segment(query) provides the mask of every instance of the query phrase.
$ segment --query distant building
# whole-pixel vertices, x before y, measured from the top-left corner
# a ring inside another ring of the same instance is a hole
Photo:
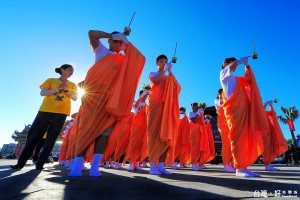
[[[9,154],[11,154],[15,153],[15,148],[16,150],[17,144],[15,143],[12,143],[8,144],[4,144],[2,147],[1,152],[3,156]]]
[[[52,156],[56,156],[55,157],[59,155],[61,147],[61,144],[59,143],[55,143],[55,144],[52,151]]]
[[[218,164],[218,163],[222,163],[222,141],[220,133],[218,129],[217,121],[218,117],[215,106],[210,106],[212,107],[207,107],[204,112],[204,116],[205,115],[209,114],[208,115],[212,116],[212,120],[211,118],[210,121],[212,128],[214,142],[215,148],[215,159],[211,162]]]
[[[28,132],[31,126],[32,125],[25,125],[24,129],[20,132],[16,130],[14,132],[12,136],[13,139],[17,142],[18,142],[17,146],[14,151],[14,152],[16,155],[18,157],[23,149],[27,139]]]

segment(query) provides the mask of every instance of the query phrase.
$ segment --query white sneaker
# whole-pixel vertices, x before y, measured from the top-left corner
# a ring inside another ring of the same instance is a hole
[[[63,160],[59,162],[59,165],[62,166],[65,164],[65,160],[64,162]]]
[[[144,171],[144,169],[139,166],[138,165],[135,169],[139,171]]]
[[[247,171],[248,174],[251,174],[255,177],[260,177],[261,175],[255,173],[246,168],[243,170]]]
[[[135,163],[131,163],[129,168],[126,169],[129,171],[133,171],[135,169],[134,164]]]
[[[249,173],[244,169],[241,170],[236,170],[236,176],[243,177],[253,177],[255,176]]]
[[[70,163],[69,164],[69,160],[66,160],[65,165],[63,166],[68,167],[69,167]]]
[[[109,163],[110,162],[106,162],[104,168],[110,168]]]
[[[144,161],[142,164],[142,168],[148,168],[149,166],[148,167],[147,162]]]
[[[179,168],[189,168],[184,164],[183,164],[179,166],[181,167]]]
[[[229,165],[225,165],[227,166],[224,166],[224,172],[234,173],[237,171]]]
[[[192,170],[195,171],[199,171],[201,169],[196,165],[198,164],[193,164],[192,166]]]
[[[162,168],[158,168],[158,169],[162,174],[166,175],[170,175],[173,174],[165,169],[166,168],[161,167]]]
[[[89,175],[91,177],[97,177],[102,176],[102,173],[98,170],[90,170]]]
[[[174,163],[171,167],[171,169],[174,169],[177,170],[181,168],[179,167]]]
[[[268,171],[279,171],[280,169],[274,167],[270,164],[271,165],[265,166],[265,170]]]
[[[150,170],[149,173],[153,175],[161,175],[162,173],[157,169],[159,168],[157,168],[155,163],[154,163],[150,166]]]

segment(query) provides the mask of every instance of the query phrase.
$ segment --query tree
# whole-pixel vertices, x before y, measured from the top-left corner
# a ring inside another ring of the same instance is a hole
[[[288,143],[286,144],[291,145],[293,141],[291,140],[293,139],[289,139],[285,141]]]
[[[284,114],[286,118],[282,117],[283,116],[278,116],[279,120],[284,124],[287,124],[289,119],[290,120],[293,122],[299,117],[299,115],[298,111],[295,106],[287,108],[281,106],[280,109]],[[296,155],[298,155],[297,149],[297,145],[295,136],[293,130],[290,129],[292,137],[296,151]]]

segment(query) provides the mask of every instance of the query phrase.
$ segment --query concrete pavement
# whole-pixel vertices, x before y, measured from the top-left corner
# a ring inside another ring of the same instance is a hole
[[[104,174],[100,177],[88,177],[88,171],[84,171],[82,177],[67,177],[68,172],[64,166],[58,166],[58,163],[50,164],[45,164],[45,169],[41,171],[35,170],[35,166],[31,164],[31,160],[22,170],[12,170],[8,166],[16,163],[16,160],[10,160],[0,159],[0,199],[70,199],[86,199],[131,200],[136,199],[146,200],[169,199],[175,200],[182,199],[186,200],[207,199],[270,199],[300,199],[300,167],[281,165],[274,165],[282,170],[278,172],[272,172],[264,171],[264,165],[253,165],[249,169],[262,175],[262,177],[247,178],[237,177],[231,173],[224,173],[222,165],[207,165],[208,168],[201,171],[193,171],[189,168],[177,170],[169,170],[174,174],[155,176],[149,174],[149,167],[143,171],[137,171],[129,172],[125,170],[105,169],[101,166],[100,171]],[[88,168],[90,164],[85,164]]]

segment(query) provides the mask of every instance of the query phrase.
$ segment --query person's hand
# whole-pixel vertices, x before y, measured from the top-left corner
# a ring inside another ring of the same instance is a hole
[[[83,88],[84,84],[84,81],[82,81],[78,83],[78,87],[81,88]]]
[[[173,65],[170,63],[165,63],[165,68],[164,69],[170,73],[168,74],[172,73],[171,69]]]
[[[62,84],[56,89],[58,89],[58,93],[59,92],[65,89],[63,89],[63,84]]]
[[[268,101],[264,103],[271,106],[273,103],[273,101],[271,100]]]
[[[247,57],[243,57],[238,60],[238,62],[245,65],[246,67],[248,64],[248,57],[246,56]]]
[[[124,51],[124,52],[127,50],[127,46],[126,45],[122,45],[121,47],[120,45],[120,51]]]
[[[223,105],[223,99],[220,99],[220,105]]]
[[[122,33],[114,33],[116,34],[112,34],[112,39],[115,40],[121,40],[121,37]]]
[[[113,40],[119,40],[123,41],[123,42],[126,46],[130,43],[129,42],[126,36],[122,33],[115,33],[117,34],[112,34],[113,38]]]
[[[140,97],[142,98],[148,95],[149,95],[149,90],[144,90]]]
[[[201,107],[198,111],[198,114],[201,116],[204,112],[202,108]]]

